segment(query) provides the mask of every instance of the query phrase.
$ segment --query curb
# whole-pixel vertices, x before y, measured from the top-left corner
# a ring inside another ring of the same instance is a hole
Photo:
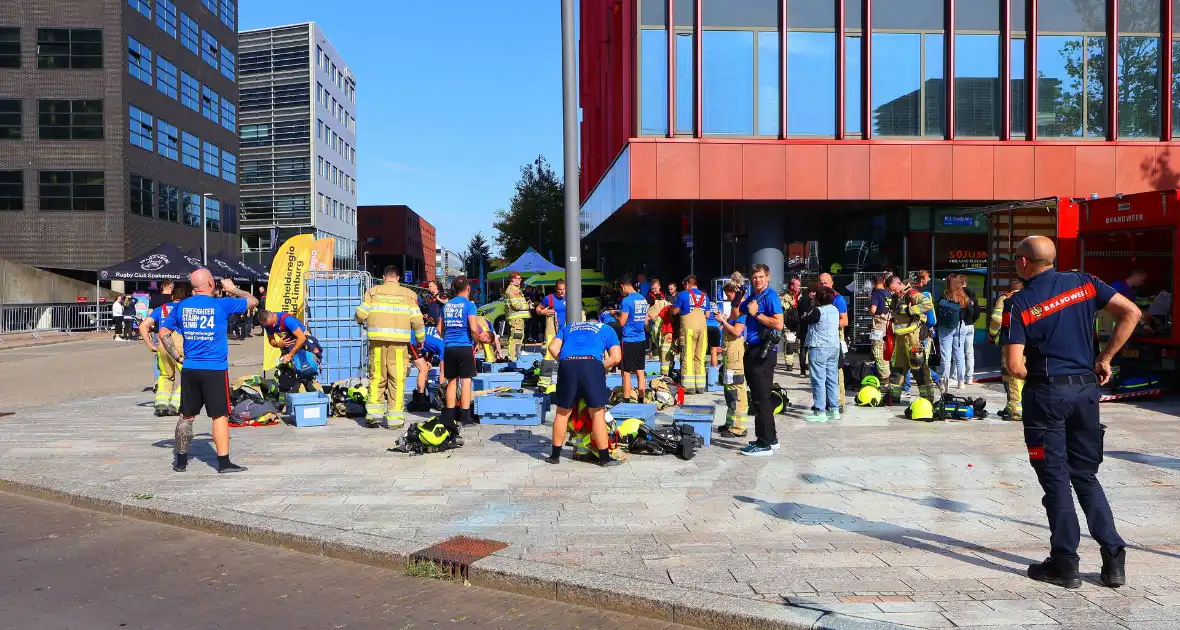
[[[893,630],[907,626],[785,604],[778,605],[584,570],[493,555],[471,563],[467,582],[486,588],[712,630]],[[412,541],[386,538],[317,525],[243,513],[226,508],[178,503],[163,499],[153,499],[154,506],[131,500],[126,493],[98,488],[63,491],[35,483],[0,479],[0,491],[51,501],[85,509],[203,532],[356,563],[400,571],[405,570],[409,557],[425,545]]]
[[[107,335],[77,335],[77,336],[58,339],[42,340],[29,343],[24,343],[17,345],[10,345],[0,344],[0,352],[8,350],[16,350],[79,342],[95,339],[103,339]]]

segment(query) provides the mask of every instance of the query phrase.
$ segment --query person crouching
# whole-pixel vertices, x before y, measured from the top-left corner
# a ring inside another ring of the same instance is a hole
[[[621,363],[622,354],[617,334],[608,326],[595,321],[566,324],[559,330],[547,348],[551,357],[557,357],[558,373],[554,402],[556,406],[551,455],[546,461],[558,465],[571,414],[578,406],[579,401],[583,401],[591,418],[593,442],[598,451],[600,467],[622,463],[610,449],[606,423],[605,410],[609,395],[605,380],[606,371]]]

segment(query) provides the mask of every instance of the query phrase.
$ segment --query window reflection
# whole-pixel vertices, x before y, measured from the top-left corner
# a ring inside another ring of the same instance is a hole
[[[773,136],[780,136],[780,96],[779,92],[780,64],[779,32],[774,31],[757,32],[758,93],[757,130],[758,135]]]
[[[862,72],[861,64],[862,54],[862,40],[860,36],[846,38],[845,51],[845,134],[862,134],[862,115],[863,97],[861,88]]]
[[[1011,54],[1010,58],[1011,70],[1011,80],[1010,84],[1011,100],[1010,122],[1012,136],[1027,134],[1027,84],[1025,71],[1027,62],[1026,40],[1013,38],[1011,42]]]
[[[1119,5],[1119,33],[1117,56],[1119,81],[1118,86],[1118,135],[1123,138],[1159,137],[1160,56],[1161,22],[1160,0],[1120,0]]]
[[[676,65],[676,112],[675,129],[677,134],[694,134],[694,41],[692,33],[677,32],[675,45]]]
[[[1039,35],[1038,40],[1038,75],[1037,125],[1038,135],[1044,137],[1101,137],[1105,135],[1106,112],[1105,107],[1105,63],[1104,59],[1105,37],[1081,36],[1051,36]]]
[[[945,78],[944,34],[928,34],[923,36],[924,44],[924,63],[925,67],[923,78],[925,112],[924,123],[924,136],[945,136]]]
[[[988,34],[972,35],[957,34],[956,40],[955,58],[956,62],[955,95],[956,116],[955,121],[956,135],[962,137],[999,137],[1001,92],[1000,87],[1000,36]]]
[[[702,103],[703,133],[714,135],[752,135],[754,131],[753,111],[754,83],[754,33],[750,31],[726,30],[705,30],[702,44],[703,68]]]
[[[874,119],[874,134],[882,136],[938,136],[944,134],[944,37],[941,33],[889,33],[873,32],[873,50],[872,102]]]
[[[667,50],[667,32],[663,30],[646,29],[641,31],[641,67],[640,71],[641,133],[665,135],[668,129],[668,105],[667,101],[668,79]]]
[[[831,136],[835,135],[836,85],[835,63],[836,45],[835,32],[791,31],[787,38],[788,71],[787,84],[787,126],[788,135],[816,135]]]

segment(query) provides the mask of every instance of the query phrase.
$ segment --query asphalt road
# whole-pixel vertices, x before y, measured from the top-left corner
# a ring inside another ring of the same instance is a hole
[[[320,557],[0,492],[0,628],[26,630],[163,629],[223,628],[264,630],[380,628],[386,630],[435,628],[542,629],[667,629],[681,626],[442,581],[420,579],[395,571]]]

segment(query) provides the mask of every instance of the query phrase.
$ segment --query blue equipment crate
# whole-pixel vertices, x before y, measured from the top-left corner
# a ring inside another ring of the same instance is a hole
[[[344,275],[336,278],[308,278],[307,283],[307,294],[305,320],[309,333],[319,341],[323,349],[323,355],[317,380],[324,384],[352,378],[368,377],[368,344],[366,331],[355,322],[355,309],[360,305],[368,284],[360,275]]]
[[[524,375],[518,372],[502,372],[500,373],[491,373],[477,374],[472,380],[472,389],[475,391],[481,391],[500,387],[521,388]]]
[[[685,405],[675,409],[673,413],[673,425],[683,423],[694,427],[697,434],[701,435],[705,446],[709,446],[711,442],[712,427],[716,409],[715,405]]]
[[[620,372],[606,374],[605,380],[607,388],[612,390],[623,385],[623,374]],[[630,375],[632,387],[637,389],[638,385],[638,377],[634,374]]]
[[[293,416],[296,427],[322,426],[326,425],[329,414],[329,397],[321,392],[310,392],[306,393],[293,393],[287,394],[287,400],[288,412]]]
[[[548,414],[549,411],[552,404],[552,395],[539,391],[538,391],[534,393],[534,397],[535,396],[542,400],[542,410],[543,414]]]
[[[542,424],[544,416],[544,399],[533,394],[521,393],[507,393],[503,394],[488,394],[475,397],[474,412],[479,418],[480,424],[502,425],[535,426]]]
[[[437,367],[433,367],[429,370],[427,379],[428,383],[436,383],[439,379],[439,370]],[[410,367],[407,375],[411,378],[416,379],[419,371],[417,367]]]
[[[528,369],[532,368],[533,364],[543,360],[543,355],[535,353],[521,353],[516,361],[512,363],[512,367],[519,369]]]
[[[706,392],[714,392],[723,391],[724,387],[720,381],[720,366],[710,366],[706,366]]]
[[[661,376],[661,372],[660,361],[657,359],[647,359],[645,362],[645,372],[647,376]]]
[[[641,420],[648,426],[653,428],[656,426],[655,419],[658,412],[657,405],[653,404],[635,403],[624,403],[613,406],[609,410],[613,417],[617,420],[632,418],[637,418]]]
[[[484,373],[499,373],[510,367],[510,362],[503,362],[483,363]]]

